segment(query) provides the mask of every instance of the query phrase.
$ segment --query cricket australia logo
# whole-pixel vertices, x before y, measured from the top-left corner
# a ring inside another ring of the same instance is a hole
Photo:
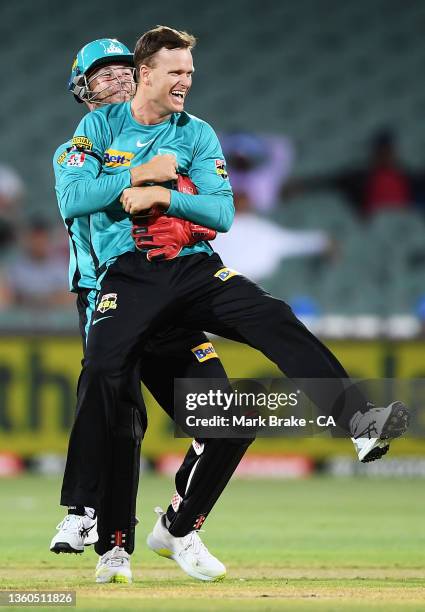
[[[103,314],[104,313],[109,310],[115,310],[117,307],[117,293],[109,293],[102,296],[100,301],[97,307],[97,311]]]

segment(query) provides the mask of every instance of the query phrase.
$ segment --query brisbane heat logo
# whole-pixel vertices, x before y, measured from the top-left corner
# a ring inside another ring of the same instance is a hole
[[[105,53],[106,54],[123,54],[124,52],[123,48],[122,47],[119,42],[115,39],[111,39],[109,44],[108,46],[103,42],[99,43],[103,46]]]
[[[117,293],[109,293],[102,296],[100,301],[97,307],[97,311],[104,313],[109,310],[115,310],[117,307]]]

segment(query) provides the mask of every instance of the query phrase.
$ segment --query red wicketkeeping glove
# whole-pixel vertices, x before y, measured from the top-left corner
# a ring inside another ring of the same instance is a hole
[[[184,246],[191,246],[200,241],[213,240],[216,236],[216,231],[206,227],[184,220],[164,215],[159,207],[153,206],[149,215],[133,217],[132,236],[138,249],[146,252],[149,261],[164,259],[172,259],[178,256]],[[196,195],[197,191],[196,187],[188,177],[179,175],[177,181],[177,190],[181,192]]]
[[[185,193],[191,195],[197,195],[198,193],[197,189],[195,185],[188,176],[179,174],[176,183],[175,187],[178,192]]]

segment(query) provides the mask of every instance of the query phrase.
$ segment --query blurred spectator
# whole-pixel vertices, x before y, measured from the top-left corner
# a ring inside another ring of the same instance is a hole
[[[253,209],[263,212],[267,212],[273,209],[278,201],[280,192],[285,180],[291,171],[293,162],[293,148],[289,140],[283,137],[273,136],[266,136],[249,133],[229,133],[220,135],[220,139],[227,164],[228,171],[234,193],[249,194]]]
[[[294,256],[325,254],[333,254],[335,244],[323,231],[288,230],[252,210],[250,199],[244,194],[236,193],[234,198],[236,211],[235,218],[230,232],[226,234],[218,234],[213,244],[226,265],[235,269],[255,281],[260,281],[272,275],[277,269],[282,259]]]
[[[5,306],[21,306],[31,309],[55,308],[70,304],[76,299],[68,292],[67,263],[65,259],[57,257],[52,253],[51,234],[51,229],[48,223],[41,218],[31,219],[22,237],[22,252],[18,254],[11,263],[7,265],[4,275],[4,290],[3,301]]]
[[[14,169],[1,163],[0,165],[0,216],[4,217],[13,218],[16,214],[16,207],[21,201],[25,192],[23,183],[21,179]]]
[[[398,210],[408,208],[413,200],[412,185],[412,175],[404,168],[399,159],[394,132],[389,129],[384,129],[375,133],[370,142],[369,160],[366,167],[352,168],[326,175],[291,180],[283,190],[283,197],[295,195],[303,192],[324,189],[333,189],[341,191],[353,207],[363,216],[368,216],[382,210]]]
[[[21,202],[25,192],[23,182],[15,170],[8,166],[0,164],[0,251],[11,244],[14,238],[14,228],[21,209]]]

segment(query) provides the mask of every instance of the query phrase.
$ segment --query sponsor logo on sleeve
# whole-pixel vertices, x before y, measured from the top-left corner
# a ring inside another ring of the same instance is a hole
[[[67,151],[65,150],[59,155],[57,159],[57,162],[60,166],[63,163],[67,156]]]
[[[207,342],[197,346],[191,349],[192,352],[200,363],[208,360],[212,358],[219,358],[211,342]]]
[[[216,173],[224,179],[228,178],[225,161],[221,159],[216,159],[215,162]]]
[[[90,139],[84,136],[74,136],[71,141],[71,145],[75,147],[84,149],[88,150],[92,150],[93,146],[93,144],[90,140]]]
[[[101,298],[99,303],[97,307],[97,311],[101,312],[102,314],[109,310],[115,310],[117,307],[117,293],[110,293],[108,294],[104,294]]]
[[[104,165],[108,167],[115,167],[130,166],[131,162],[134,157],[134,153],[109,149],[104,153]]]
[[[227,267],[224,267],[217,271],[214,275],[214,277],[218,278],[222,281],[224,282],[228,280],[234,276],[239,274],[237,271]]]
[[[67,164],[67,166],[76,167],[81,167],[84,165],[85,161],[85,153],[83,152],[75,152],[77,153],[72,153],[68,159]]]

